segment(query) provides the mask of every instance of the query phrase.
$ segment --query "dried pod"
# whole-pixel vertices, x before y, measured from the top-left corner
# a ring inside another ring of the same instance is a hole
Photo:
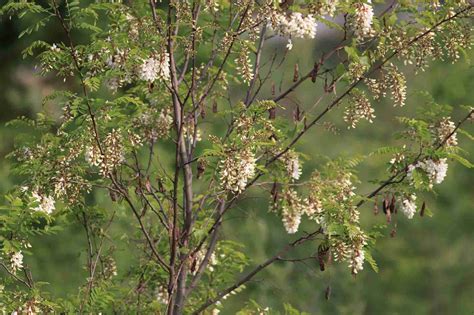
[[[270,108],[269,111],[269,119],[274,120],[276,116],[276,110],[273,106],[273,108]]]
[[[158,179],[158,188],[160,193],[165,193],[166,191],[162,182],[161,179]]]
[[[379,211],[378,204],[377,200],[375,200],[373,210],[374,215],[378,215]]]
[[[198,159],[197,170],[197,177],[199,180],[202,176],[204,172],[206,167],[206,163],[205,161],[200,159],[199,161]]]
[[[422,206],[420,212],[420,216],[423,217],[425,213],[426,207],[426,203],[427,202],[423,201]]]
[[[200,111],[200,115],[202,119],[205,119],[206,117],[206,113],[205,108],[206,107],[202,106]]]
[[[151,183],[150,182],[149,177],[147,177],[145,183],[145,187],[148,193],[151,193],[152,191]]]
[[[385,212],[386,216],[387,223],[391,223],[391,212],[389,211],[387,211]]]
[[[299,78],[299,68],[298,64],[295,64],[294,67],[294,69],[293,82],[297,82]]]
[[[395,197],[396,196],[392,195],[392,199],[391,199],[389,208],[391,213],[394,213],[395,211],[395,206],[396,202]]]
[[[278,184],[275,182],[274,182],[272,187],[271,194],[273,198],[273,202],[276,203],[278,199],[279,195],[278,188]]]
[[[397,232],[396,229],[397,228],[393,228],[390,233],[390,235],[393,239],[395,237]]]
[[[389,202],[387,198],[384,198],[383,203],[383,207],[382,207],[384,214],[387,214],[389,211]]]
[[[299,122],[301,119],[301,112],[299,106],[298,106],[294,109],[293,113],[293,117],[295,122]]]
[[[272,82],[271,90],[272,96],[275,96],[276,94],[276,89],[275,84],[276,83]]]
[[[317,75],[319,71],[319,63],[316,62],[313,69],[311,73],[311,80],[314,84],[316,81]]]
[[[328,300],[330,299],[331,293],[332,289],[331,291],[331,287],[332,286],[328,285],[325,291],[325,299]]]
[[[214,99],[212,106],[212,111],[213,113],[217,113],[218,111],[218,106],[216,101]]]
[[[327,246],[320,245],[318,248],[318,256],[317,254],[318,261],[320,268],[321,271],[325,271],[325,263],[329,249]]]
[[[113,190],[109,190],[109,194],[112,201],[114,201],[114,202],[118,200],[118,193]]]

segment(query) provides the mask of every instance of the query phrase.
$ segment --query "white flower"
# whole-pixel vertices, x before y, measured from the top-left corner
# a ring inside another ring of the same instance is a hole
[[[353,24],[355,35],[360,38],[368,36],[372,33],[372,26],[374,14],[372,6],[370,5],[371,1],[367,0],[368,3],[355,3],[355,10],[356,8],[355,14],[353,18]]]
[[[294,12],[288,16],[282,13],[277,13],[273,16],[272,27],[277,34],[287,37],[289,37],[289,41],[287,45],[287,49],[291,49],[293,46],[291,39],[293,38],[302,39],[314,39],[316,35],[316,28],[317,26],[315,18],[311,14],[306,16],[298,12]]]
[[[365,254],[363,250],[361,249],[353,249],[351,253],[351,259],[349,263],[349,268],[351,268],[353,274],[357,274],[358,272],[363,270],[363,266],[365,259]]]
[[[255,175],[256,163],[256,159],[253,153],[250,149],[246,149],[241,152],[231,155],[230,155],[224,160],[220,164],[220,170],[221,186],[225,189],[233,192],[237,194],[242,192],[246,188],[248,180]]]
[[[416,206],[415,202],[417,197],[416,196],[415,194],[411,194],[411,195],[404,198],[402,202],[402,204],[401,211],[411,220],[416,212]]]
[[[53,198],[54,197],[39,194],[37,191],[33,191],[32,196],[33,201],[38,204],[38,205],[32,208],[32,210],[42,212],[47,214],[51,214],[55,209],[55,202]]]
[[[424,171],[427,175],[429,179],[429,187],[432,188],[434,184],[439,184],[443,182],[446,176],[448,167],[447,160],[446,158],[442,158],[437,161],[431,160],[433,159],[428,159],[424,161],[420,161],[413,165],[408,166],[407,176],[411,182],[413,179],[413,171],[418,168]]]
[[[299,161],[298,155],[293,152],[289,152],[288,156],[286,160],[286,166],[287,172],[290,177],[295,180],[299,179],[301,175],[301,167]]]
[[[23,268],[23,255],[21,251],[21,250],[17,252],[16,252],[11,256],[10,263],[11,269],[15,272],[20,269]]]
[[[301,215],[300,211],[290,207],[286,206],[283,207],[282,216],[282,221],[285,228],[288,234],[293,234],[297,232],[300,224],[301,222]]]
[[[166,81],[170,80],[169,57],[169,53],[163,52],[156,58],[149,58],[144,60],[140,68],[139,75],[140,79],[145,80],[143,81],[153,82],[159,78],[160,78]]]

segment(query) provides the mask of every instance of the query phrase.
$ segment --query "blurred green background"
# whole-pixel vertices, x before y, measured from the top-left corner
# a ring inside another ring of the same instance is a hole
[[[333,265],[323,273],[315,260],[304,264],[278,263],[270,267],[254,279],[243,292],[228,299],[221,314],[232,314],[251,298],[263,305],[280,311],[285,301],[299,309],[314,314],[474,314],[474,177],[472,171],[452,162],[446,180],[436,188],[437,195],[419,196],[419,200],[425,200],[434,214],[432,218],[415,216],[411,221],[399,214],[384,231],[385,237],[378,242],[374,256],[380,267],[378,275],[365,264],[365,270],[354,279],[346,265]],[[362,123],[356,130],[348,130],[342,120],[341,109],[335,110],[328,118],[338,130],[337,136],[324,130],[323,126],[317,126],[304,138],[299,149],[310,156],[326,155],[331,157],[367,154],[378,147],[396,143],[393,134],[401,128],[394,118],[400,115],[411,115],[426,101],[418,92],[424,90],[432,94],[436,102],[455,106],[472,104],[474,93],[474,69],[466,62],[453,65],[448,62],[437,62],[425,72],[415,77],[408,68],[408,100],[405,108],[394,108],[388,101],[375,104],[377,118],[373,124]],[[25,21],[2,19],[0,29],[0,194],[5,193],[18,180],[10,174],[9,163],[3,157],[11,151],[16,130],[6,128],[4,123],[22,114],[32,118],[42,109],[41,99],[56,88],[65,89],[70,82],[64,83],[53,76],[45,78],[36,75],[34,59],[21,59],[21,51],[31,39],[17,39]],[[34,255],[24,258],[32,268],[37,281],[46,281],[52,283],[47,289],[55,296],[61,297],[76,293],[75,289],[85,281],[86,273],[83,267],[86,241],[81,227],[72,226],[53,237],[41,237],[33,242]],[[267,202],[259,190],[255,190],[239,203],[237,208],[227,219],[223,235],[244,243],[248,254],[256,264],[274,253],[293,238],[285,233],[279,218],[268,212]],[[316,47],[297,43],[289,58],[286,77],[292,77],[293,64],[297,62],[301,69],[309,69],[315,58],[329,43],[322,37]],[[389,156],[368,160],[361,164],[359,176],[364,182],[360,187],[360,192],[369,192],[373,186],[365,183],[372,179],[384,177]],[[291,97],[310,105],[321,89],[320,83],[315,86],[308,82]],[[120,247],[117,253],[119,277],[124,277],[128,267],[135,262]],[[383,215],[373,216],[371,204],[361,210],[365,224],[385,224]],[[48,28],[36,35],[51,43],[62,40],[59,30]],[[474,152],[474,144],[459,134],[460,145],[472,156]],[[292,254],[296,256],[315,252],[315,248],[306,247]],[[305,162],[304,170],[309,171],[318,165],[316,159]],[[117,236],[130,226],[125,223],[117,228]],[[44,108],[53,115],[58,115],[58,107]],[[325,292],[329,286],[332,290],[329,300],[325,300]],[[241,93],[236,87],[234,94],[236,100]],[[306,221],[301,230],[311,230]],[[390,238],[390,231],[395,228],[396,236]],[[291,115],[290,110],[279,114]],[[468,125],[467,130],[473,131],[473,127]]]

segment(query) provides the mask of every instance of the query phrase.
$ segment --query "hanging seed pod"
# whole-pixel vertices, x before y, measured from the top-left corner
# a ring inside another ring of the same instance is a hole
[[[279,195],[278,186],[277,182],[274,182],[272,187],[271,194],[273,198],[273,203],[275,204],[277,202]]]
[[[379,211],[377,198],[374,202],[373,212],[375,216],[378,215]]]
[[[396,202],[395,197],[393,194],[392,197],[390,204],[390,212],[393,214],[395,211],[395,206]]]
[[[389,208],[389,202],[387,198],[384,198],[383,203],[383,207],[382,207],[384,214],[387,214],[389,211],[388,212]]]
[[[149,181],[149,177],[147,177],[145,183],[145,187],[148,193],[152,193],[152,189],[150,179]]]
[[[274,120],[276,117],[276,110],[273,106],[273,108],[271,108],[267,111],[269,111],[269,119]]]
[[[118,200],[118,193],[113,190],[109,190],[109,194],[112,201],[114,201],[114,202]]]
[[[396,228],[393,228],[390,233],[390,237],[393,238],[395,237],[397,232]]]
[[[205,120],[206,114],[205,106],[201,106],[200,112],[200,116],[203,120],[204,118]]]
[[[212,106],[212,111],[213,113],[217,113],[218,111],[218,106],[216,101],[214,99]]]
[[[293,113],[293,117],[295,122],[299,122],[301,119],[301,112],[299,106],[297,106],[294,111]]]
[[[276,83],[272,82],[271,91],[272,96],[275,96],[276,94],[276,89],[275,84]]]
[[[197,264],[197,260],[198,259],[194,258],[191,265],[190,270],[192,274],[194,274],[196,270]]]
[[[152,93],[154,86],[154,84],[153,83],[149,83],[148,87],[149,93]]]
[[[166,191],[164,187],[161,179],[158,179],[158,188],[160,193],[165,193]]]
[[[387,211],[385,212],[386,216],[387,223],[391,223],[391,212],[389,211]]]
[[[325,271],[325,262],[327,258],[328,250],[329,252],[329,247],[326,246],[321,244],[318,248],[318,253],[317,257],[320,268],[321,271]]]
[[[298,64],[295,64],[294,67],[294,69],[293,82],[297,82],[299,78],[299,68]]]
[[[319,64],[317,61],[314,65],[314,67],[311,73],[311,80],[314,84],[316,81],[317,75],[319,71]]]
[[[332,286],[328,285],[325,291],[325,299],[328,300],[330,299],[331,295],[331,287]]]
[[[426,203],[427,202],[423,201],[422,206],[420,212],[420,216],[423,217],[425,213],[426,207]]]
[[[200,179],[204,173],[206,167],[206,163],[205,161],[200,159],[199,161],[198,159],[197,170],[197,178]]]

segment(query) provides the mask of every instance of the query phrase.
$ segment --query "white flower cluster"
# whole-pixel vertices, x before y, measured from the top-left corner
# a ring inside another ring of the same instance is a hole
[[[353,23],[353,26],[355,34],[358,38],[363,38],[368,36],[372,34],[372,26],[374,14],[373,9],[371,5],[371,0],[367,0],[367,3],[355,3],[355,14],[352,19]]]
[[[252,64],[248,51],[245,50],[240,53],[238,58],[235,61],[236,65],[236,69],[241,77],[242,77],[243,82],[249,85],[252,80],[254,76]]]
[[[323,15],[327,15],[333,17],[336,11],[337,7],[338,3],[339,5],[339,0],[322,0],[318,2],[319,7],[318,10],[319,14]]]
[[[55,201],[53,197],[45,195],[42,195],[36,191],[32,191],[32,196],[33,202],[37,204],[36,206],[32,208],[32,210],[42,212],[47,214],[51,214],[55,209]]]
[[[305,16],[301,13],[297,12],[293,12],[288,16],[283,13],[275,13],[272,20],[272,26],[275,32],[280,35],[287,37],[289,37],[287,48],[291,50],[293,45],[291,39],[314,39],[316,35],[317,24],[315,18],[310,14]]]
[[[93,144],[85,149],[85,158],[87,162],[93,166],[98,166],[100,169],[100,173],[102,176],[106,176],[125,159],[124,153],[123,140],[120,131],[114,129],[109,133],[108,133],[102,145],[103,152],[101,152],[97,145]]]
[[[20,249],[18,252],[13,253],[10,259],[10,266],[12,270],[14,273],[20,269],[24,268],[23,267],[23,255]]]
[[[289,151],[285,159],[285,161],[287,173],[290,177],[290,178],[294,180],[298,180],[300,177],[302,172],[301,167],[298,155],[293,151]]]
[[[415,194],[411,194],[410,196],[406,196],[402,201],[402,204],[401,211],[411,220],[416,212],[416,208],[417,208],[415,203],[416,199],[417,198]]]
[[[451,117],[444,117],[434,129],[440,142],[445,141],[445,145],[448,147],[456,146],[458,144],[457,137],[457,133],[455,132],[453,133],[456,127],[455,122],[451,121]]]
[[[357,91],[357,93],[351,94],[350,102],[344,113],[344,117],[343,118],[345,122],[349,124],[348,129],[352,128],[356,128],[358,123],[362,118],[372,123],[375,118],[374,110],[372,107],[370,102],[363,91]]]
[[[299,209],[293,208],[289,206],[284,206],[282,210],[282,221],[285,228],[288,234],[293,234],[297,232],[300,224],[301,222],[301,213]]]
[[[305,204],[301,202],[301,200],[296,191],[292,189],[286,189],[284,193],[284,202],[282,208],[282,221],[287,233],[292,234],[297,233],[298,229],[301,222],[301,217],[303,213],[306,213]]]
[[[427,175],[429,179],[429,187],[432,188],[434,184],[439,184],[443,182],[446,176],[448,168],[447,159],[443,158],[437,161],[431,160],[433,159],[428,159],[424,161],[420,161],[415,164],[408,167],[407,177],[411,180],[413,180],[413,171],[418,168],[424,171]]]
[[[338,239],[334,240],[331,246],[332,251],[335,261],[347,261],[352,273],[354,275],[363,270],[363,265],[365,261],[365,255],[364,248],[367,244],[367,237],[363,231],[357,226],[354,231],[355,234],[348,240],[342,240]]]
[[[252,178],[255,174],[256,164],[256,159],[252,151],[248,148],[247,148],[235,154],[231,154],[220,162],[220,173],[221,187],[226,190],[238,194],[245,190],[248,180]]]
[[[363,270],[363,266],[365,259],[365,253],[363,249],[358,248],[354,248],[351,252],[351,258],[349,262],[349,267],[354,275]]]
[[[139,75],[140,79],[145,81],[152,82],[160,78],[165,81],[169,81],[170,77],[169,55],[167,52],[163,52],[156,58],[149,58],[144,60],[139,70]]]
[[[151,142],[155,142],[157,139],[166,138],[168,135],[173,123],[173,118],[170,114],[170,110],[167,108],[163,108],[159,114],[156,108],[149,108],[140,115],[135,121],[137,125],[140,129],[145,139]]]

